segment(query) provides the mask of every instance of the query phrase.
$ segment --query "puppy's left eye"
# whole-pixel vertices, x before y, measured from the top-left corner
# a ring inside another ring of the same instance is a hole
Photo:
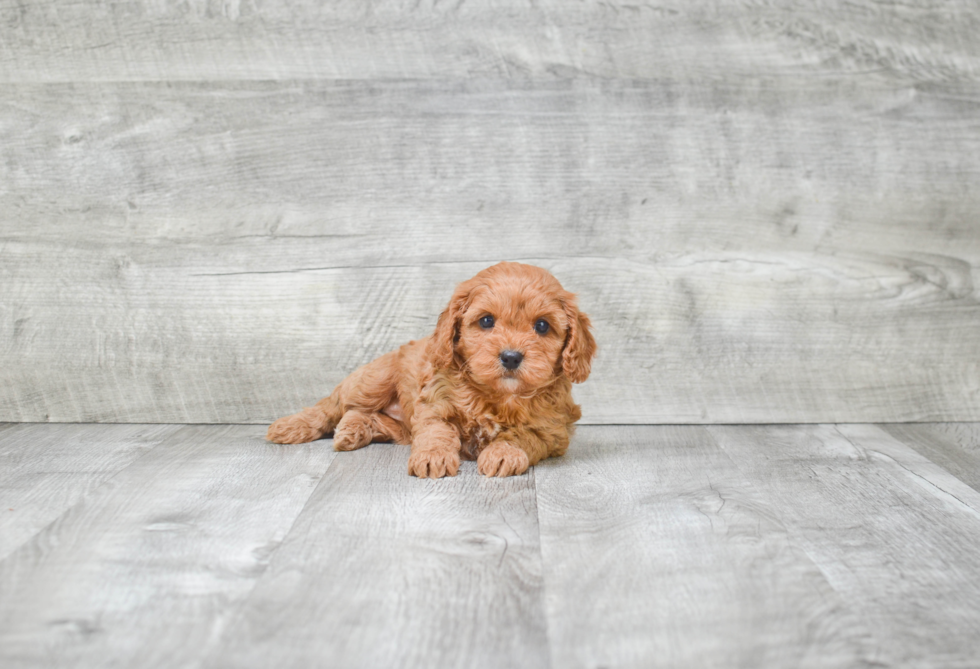
[[[547,333],[550,327],[548,322],[543,319],[539,319],[534,325],[534,329],[537,333],[542,335]]]
[[[479,319],[478,323],[482,329],[492,329],[495,323],[493,316],[489,315],[485,315]]]

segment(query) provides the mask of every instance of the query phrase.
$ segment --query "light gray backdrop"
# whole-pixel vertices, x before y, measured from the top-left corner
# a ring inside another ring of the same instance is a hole
[[[262,422],[313,403],[357,365],[431,330],[455,283],[500,259],[520,260],[551,268],[592,317],[601,349],[591,380],[576,390],[588,423],[980,420],[980,188],[980,11],[974,1],[602,2],[590,0],[418,2],[53,2],[0,0],[0,421]]]

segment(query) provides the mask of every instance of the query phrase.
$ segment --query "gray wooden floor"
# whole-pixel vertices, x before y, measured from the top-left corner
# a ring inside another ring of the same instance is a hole
[[[434,481],[406,476],[407,448],[378,444],[354,453],[334,454],[328,440],[296,447],[265,444],[262,426],[95,425],[0,424],[0,664],[4,667],[216,667],[799,667],[976,667],[980,659],[980,424],[750,426],[582,426],[566,458],[543,462],[524,477],[486,480],[467,462],[456,478]]]

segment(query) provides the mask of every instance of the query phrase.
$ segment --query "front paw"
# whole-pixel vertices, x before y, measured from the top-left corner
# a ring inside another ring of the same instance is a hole
[[[459,452],[441,449],[413,452],[410,456],[408,464],[408,474],[423,478],[440,478],[444,476],[453,476],[457,474],[460,462]]]
[[[478,471],[488,477],[493,476],[502,477],[522,474],[527,470],[530,464],[527,453],[518,447],[506,442],[493,442],[484,449],[477,458]]]
[[[296,444],[314,441],[322,437],[324,433],[321,429],[310,424],[309,417],[303,412],[281,418],[272,423],[268,429],[266,439],[271,442],[281,444]]]

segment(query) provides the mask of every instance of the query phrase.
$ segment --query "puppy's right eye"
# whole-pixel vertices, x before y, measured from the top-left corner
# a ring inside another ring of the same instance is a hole
[[[494,320],[493,316],[487,315],[481,317],[478,322],[481,328],[486,329],[492,329],[494,325]]]

